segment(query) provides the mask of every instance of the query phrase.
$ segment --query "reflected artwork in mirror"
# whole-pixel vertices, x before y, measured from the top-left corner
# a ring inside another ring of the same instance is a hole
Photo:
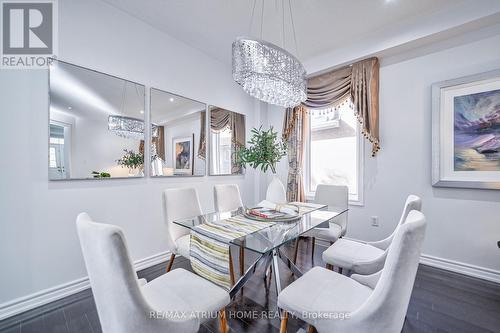
[[[244,169],[238,162],[238,153],[241,148],[245,146],[245,115],[214,106],[209,106],[210,116],[209,131],[210,147],[210,175],[232,175],[243,174]]]
[[[85,68],[60,61],[53,61],[49,69],[49,125],[48,174],[50,180],[123,178],[144,176],[144,121],[145,89],[143,85]]]
[[[206,172],[206,104],[157,89],[151,88],[150,92],[151,136],[151,154],[152,158],[151,173],[152,177],[183,176],[204,176]]]

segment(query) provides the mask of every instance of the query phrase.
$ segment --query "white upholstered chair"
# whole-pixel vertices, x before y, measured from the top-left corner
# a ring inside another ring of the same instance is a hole
[[[206,280],[184,269],[176,269],[153,280],[148,283],[138,280],[130,259],[125,238],[121,229],[116,226],[93,222],[86,213],[80,213],[77,218],[77,228],[82,250],[103,332],[110,333],[134,333],[141,332],[145,333],[162,332],[197,332],[201,321],[211,316],[202,317],[202,313],[210,314],[219,312],[219,317],[222,333],[227,331],[224,308],[230,301],[229,295],[225,290]]]
[[[216,212],[226,212],[235,210],[243,206],[239,189],[237,184],[223,184],[221,185],[214,185],[214,203]]]
[[[398,228],[403,224],[411,210],[421,211],[421,199],[417,196],[413,195],[409,195],[405,203],[403,211],[398,224],[392,234],[383,240],[365,243],[352,240],[340,239],[328,248],[322,255],[323,261],[327,262],[327,267],[335,266],[341,270],[346,269],[352,273],[367,274],[375,273],[383,268],[388,249]]]
[[[167,239],[167,245],[168,249],[171,253],[170,261],[167,267],[167,272],[170,271],[176,255],[180,255],[188,259],[190,258],[190,229],[174,224],[174,220],[202,215],[202,212],[197,192],[195,188],[174,188],[164,190],[163,195],[163,213],[168,232]]]
[[[316,189],[314,203],[328,205],[328,210],[338,211],[342,211],[348,208],[348,186],[331,185],[319,184]],[[328,228],[318,227],[307,232],[302,235],[304,237],[312,237],[312,257],[314,257],[315,243],[316,238],[328,241],[332,244],[346,234],[347,226],[347,212],[340,215],[330,221]],[[296,261],[300,239],[298,238],[295,245],[294,256],[294,264]]]
[[[286,332],[288,312],[300,318],[315,328],[319,333],[342,332],[370,333],[374,332],[395,333],[401,332],[404,322],[418,266],[426,224],[424,215],[418,211],[411,211],[406,218],[406,222],[397,229],[392,243],[389,248],[386,264],[382,271],[372,276],[353,275],[352,278],[320,267],[315,267],[283,290],[278,296],[278,306],[285,311],[282,319],[281,332]]]
[[[219,185],[214,185],[214,204],[216,212],[227,212],[235,210],[241,207],[243,207],[243,203],[241,197],[238,185],[234,184],[223,184]],[[239,266],[240,276],[244,275],[244,247],[239,246]]]

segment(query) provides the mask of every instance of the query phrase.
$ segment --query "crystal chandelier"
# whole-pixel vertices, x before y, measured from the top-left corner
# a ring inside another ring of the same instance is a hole
[[[295,107],[307,99],[306,87],[306,72],[300,61],[290,53],[284,49],[261,39],[243,37],[239,37],[232,43],[232,70],[234,80],[249,94],[254,97],[267,103],[279,105],[285,107]],[[289,1],[290,14],[294,35],[295,44],[296,42],[295,31],[293,23],[293,19],[290,2]],[[262,28],[264,5],[264,1],[262,1],[261,36],[262,34]],[[283,15],[283,45],[285,39],[284,34],[284,13]],[[252,13],[252,23],[255,9],[255,1]],[[284,0],[282,6],[284,12]]]
[[[124,138],[138,140],[144,140],[144,121],[136,118],[123,116],[114,115],[110,115],[108,118],[108,129],[113,132],[117,135]],[[158,128],[156,125],[152,125],[152,137],[158,137]]]

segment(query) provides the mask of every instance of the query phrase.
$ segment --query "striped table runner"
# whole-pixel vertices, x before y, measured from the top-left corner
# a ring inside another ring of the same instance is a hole
[[[231,283],[229,265],[229,243],[233,240],[271,226],[276,222],[268,222],[256,221],[239,215],[230,218],[214,222],[201,224],[191,229],[190,254],[191,265],[195,273],[215,283],[228,290],[232,287]],[[317,209],[302,203],[292,203],[299,206],[299,214],[303,215]]]

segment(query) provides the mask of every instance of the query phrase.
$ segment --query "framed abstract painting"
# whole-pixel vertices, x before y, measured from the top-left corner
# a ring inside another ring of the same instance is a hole
[[[488,189],[500,189],[500,70],[493,71],[437,83],[432,86],[432,186],[471,188]]]
[[[172,149],[174,156],[173,155],[174,167],[174,174],[187,174],[191,175],[193,172],[193,144],[194,140],[193,135],[185,137],[177,138],[172,139],[173,145],[173,149]]]

